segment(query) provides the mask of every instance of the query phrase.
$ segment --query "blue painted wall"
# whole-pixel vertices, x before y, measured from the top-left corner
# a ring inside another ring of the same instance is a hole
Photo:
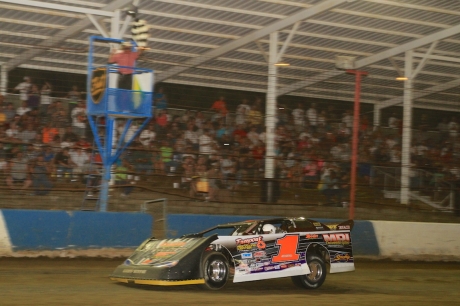
[[[105,247],[118,248],[128,248],[137,247],[142,241],[151,236],[151,230],[153,222],[152,218],[149,214],[135,213],[89,212],[23,210],[2,210],[10,239],[13,251],[24,250],[53,250],[71,248],[101,248]]]
[[[151,230],[153,221],[151,215],[139,213],[85,212],[63,211],[15,210],[2,210],[3,215],[10,239],[13,252],[21,250],[49,250],[70,249],[105,248],[134,248],[151,235]],[[167,218],[167,238],[179,237],[185,234],[198,232],[217,225],[232,222],[255,219],[273,218],[273,216],[238,216],[216,215],[169,214]],[[380,252],[373,224],[369,221],[355,221],[355,225],[352,231],[353,247],[355,255],[379,256]],[[337,220],[318,219],[323,222]]]

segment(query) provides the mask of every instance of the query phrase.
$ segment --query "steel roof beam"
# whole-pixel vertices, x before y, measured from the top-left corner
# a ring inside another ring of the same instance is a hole
[[[0,0],[0,2],[12,3],[12,4],[28,6],[57,10],[84,14],[88,14],[108,17],[112,17],[113,13],[104,9],[100,10],[80,7],[64,5],[53,3],[48,3],[39,1],[25,0]]]
[[[413,50],[431,43],[442,40],[449,37],[460,33],[460,24],[459,24],[450,28],[433,33],[424,37],[401,45],[390,49],[356,61],[355,68],[358,69],[369,65],[390,57],[392,57],[410,50]]]
[[[354,68],[357,69],[370,65],[385,59],[390,58],[407,51],[415,49],[460,33],[460,24],[437,32],[415,40],[390,49],[370,56],[357,61]],[[278,89],[278,96],[312,85],[316,83],[341,74],[345,72],[342,71],[329,71],[321,74],[309,80],[301,81],[285,88]]]
[[[413,94],[413,100],[423,97],[442,91],[443,91],[460,86],[460,79],[457,79],[452,81],[438,85],[427,88],[422,91],[415,91]],[[396,97],[379,103],[378,105],[379,109],[380,109],[400,104],[403,102],[403,98],[401,95],[400,97]]]
[[[20,54],[14,58],[4,64],[4,66],[8,71],[11,70],[25,62],[44,52],[43,47],[55,47],[68,38],[82,31],[92,25],[92,23],[87,17],[62,30],[54,36],[55,38],[43,41],[38,46],[41,48],[34,49],[30,49],[25,52]],[[122,7],[132,2],[132,0],[116,0],[111,3],[107,5],[102,8],[103,11],[111,12]],[[105,16],[101,16],[94,18],[98,21],[101,20]],[[12,0],[16,5],[19,0]],[[35,2],[37,1],[32,1],[20,0],[26,2]],[[38,3],[45,4],[44,2],[40,2]],[[0,0],[1,2],[6,0]]]
[[[187,61],[181,66],[175,67],[161,74],[156,77],[156,82],[161,82],[190,68],[195,67],[205,62],[215,58],[228,52],[239,48],[249,43],[257,40],[273,32],[281,30],[297,22],[311,17],[337,6],[347,1],[348,0],[327,0],[307,9],[303,10],[288,17],[277,21],[266,27],[255,31],[253,33],[230,42],[216,49],[211,50],[196,58]]]

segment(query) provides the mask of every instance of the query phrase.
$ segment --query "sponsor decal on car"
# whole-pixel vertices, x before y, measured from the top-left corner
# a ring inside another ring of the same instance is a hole
[[[241,258],[244,259],[249,259],[253,258],[253,257],[252,253],[241,253]]]
[[[340,230],[350,230],[350,226],[348,225],[339,225],[338,228]]]
[[[185,241],[174,241],[170,242],[166,241],[164,241],[158,245],[158,248],[177,248],[185,246],[188,243]]]
[[[264,271],[270,271],[276,269],[272,266],[266,266],[268,267],[264,267]]]
[[[333,259],[334,262],[347,262],[352,258],[349,253],[339,253],[335,255]]]
[[[266,256],[266,252],[264,251],[257,251],[253,253],[254,258],[259,258],[264,257]]]
[[[307,234],[305,237],[308,239],[316,239],[320,236],[317,234]]]
[[[236,245],[239,252],[244,251],[256,249],[265,249],[266,245],[264,241],[262,235],[258,237],[249,238],[243,239],[239,238],[235,240]]]
[[[350,244],[350,238],[348,233],[340,233],[336,234],[323,234],[324,241],[329,245],[346,245]]]
[[[158,252],[152,256],[155,258],[164,257],[168,257],[173,255],[177,253],[175,252]]]
[[[125,269],[121,272],[124,273],[142,274],[145,274],[147,270],[141,270],[129,269]]]
[[[155,261],[152,259],[148,258],[143,260],[138,264],[143,265],[147,265],[152,263]]]
[[[321,223],[317,222],[313,222],[313,224],[317,230],[319,230],[324,229],[323,225]]]

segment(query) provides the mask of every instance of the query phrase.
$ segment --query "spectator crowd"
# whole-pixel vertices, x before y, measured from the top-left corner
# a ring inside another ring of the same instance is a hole
[[[253,100],[243,98],[234,111],[229,110],[224,96],[218,97],[208,110],[186,109],[180,111],[168,108],[167,95],[160,88],[154,97],[154,117],[120,158],[115,179],[122,183],[127,181],[126,171],[149,177],[155,175],[173,175],[181,178],[181,187],[186,188],[192,198],[203,192],[209,200],[218,200],[221,190],[237,191],[245,185],[259,185],[264,176],[265,136],[264,102],[259,96]],[[5,103],[5,97],[0,96],[0,171],[5,172],[7,186],[31,190],[38,195],[47,194],[53,187],[53,179],[76,180],[89,170],[90,165],[97,157],[92,152],[92,133],[87,122],[85,101],[77,86],[73,86],[66,96],[61,98],[52,98],[53,85],[47,82],[39,86],[26,76],[23,82],[14,88],[21,105],[15,108],[13,103]],[[349,182],[353,115],[350,109],[336,110],[333,104],[319,107],[316,103],[304,102],[290,109],[282,105],[278,105],[275,139],[276,165],[276,178],[282,188],[301,188],[318,189],[325,197],[327,202],[341,202],[346,199]],[[443,118],[436,127],[430,126],[426,117],[421,119],[422,124],[413,130],[411,158],[414,167],[423,168],[446,177],[460,177],[460,170],[457,166],[460,155],[459,123],[457,117]],[[368,180],[372,175],[372,167],[376,165],[401,167],[401,129],[403,122],[393,113],[384,128],[373,126],[365,114],[360,118],[359,137],[358,171],[363,180]],[[138,125],[134,124],[125,137],[125,141],[137,132]],[[124,126],[120,122],[118,137]],[[123,194],[128,195],[132,189],[126,189]]]

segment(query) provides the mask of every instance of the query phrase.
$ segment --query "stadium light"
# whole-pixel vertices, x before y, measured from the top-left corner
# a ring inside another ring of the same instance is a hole
[[[138,7],[133,4],[130,4],[125,10],[125,12],[127,15],[133,17],[131,18],[135,18],[138,12]]]
[[[290,66],[290,64],[286,62],[282,61],[280,61],[274,64],[276,66]]]

